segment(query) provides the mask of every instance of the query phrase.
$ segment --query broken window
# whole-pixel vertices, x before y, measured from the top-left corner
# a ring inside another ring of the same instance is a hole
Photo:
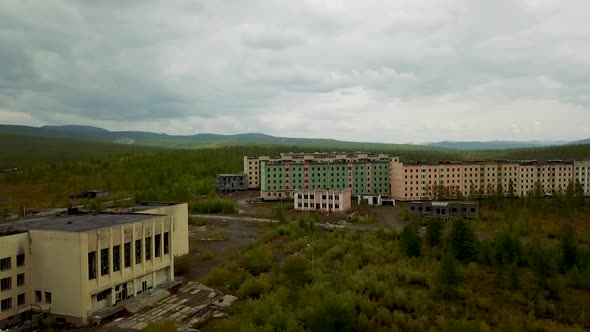
[[[142,259],[142,240],[140,239],[135,241],[135,263],[137,264],[141,263]]]
[[[154,250],[155,254],[155,257],[160,257],[161,255],[161,234],[157,234],[156,236],[155,234],[155,246]]]
[[[11,289],[11,277],[7,277],[9,278],[4,278],[0,280],[0,290],[3,291]]]
[[[165,255],[169,254],[169,232],[165,232],[164,235],[164,253]]]
[[[101,254],[100,261],[101,259],[101,264],[100,269],[101,267],[101,275],[105,275],[109,274],[109,249],[107,248],[103,249],[101,249],[100,256]]]
[[[26,265],[25,264],[25,255],[24,253],[16,256],[17,265],[18,267]]]
[[[12,298],[8,298],[3,300],[0,302],[0,309],[1,311],[5,311],[11,309],[12,307]]]
[[[22,274],[18,274],[17,277],[17,287],[20,286],[24,285],[25,283],[25,275],[23,272]]]
[[[151,238],[146,238],[145,241],[145,260],[147,261],[151,260]]]
[[[2,271],[6,270],[11,269],[11,258],[9,257],[0,260],[0,271]]]
[[[52,293],[50,292],[45,292],[45,303],[51,304],[52,302]]]
[[[89,280],[95,279],[96,277],[96,252],[94,251],[88,253],[88,274]]]
[[[24,294],[19,294],[17,297],[17,305],[20,306],[25,304],[25,294],[23,293]]]
[[[131,266],[131,244],[132,243],[128,242],[124,244],[124,267],[126,268]]]
[[[41,302],[42,300],[42,292],[40,291],[35,291],[35,298],[36,302]]]
[[[112,256],[113,254],[113,271],[119,271],[120,269],[120,245],[117,245],[113,247],[113,251]]]

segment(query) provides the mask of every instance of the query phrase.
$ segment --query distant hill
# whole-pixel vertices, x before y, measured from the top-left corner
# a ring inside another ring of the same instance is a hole
[[[34,135],[22,135],[0,132],[0,169],[31,166],[50,163],[58,164],[64,161],[94,158],[99,158],[110,155],[116,155],[136,153],[146,153],[166,151],[166,149],[156,147],[135,145],[131,146],[127,145],[59,137],[49,137]]]
[[[586,139],[572,142],[568,143],[570,144],[577,144],[575,145],[582,144],[590,144],[590,138]]]
[[[439,142],[425,143],[425,145],[446,148],[464,150],[490,150],[511,149],[522,148],[539,147],[563,145],[568,144],[568,141],[443,141]]]
[[[159,133],[136,131],[111,131],[98,127],[75,125],[32,127],[28,126],[0,125],[0,133],[7,133],[23,135],[68,138],[88,140],[129,145],[144,145],[175,148],[199,148],[215,146],[262,144],[308,147],[320,147],[332,149],[390,151],[396,152],[409,150],[418,151],[435,151],[442,152],[451,150],[472,151],[497,150],[527,148],[536,148],[540,147],[590,143],[590,139],[576,142],[560,141],[445,141],[420,144],[395,144],[355,142],[325,139],[279,137],[258,133],[250,133],[227,135],[208,133],[203,133],[192,135],[171,135]]]
[[[445,150],[440,148],[432,146],[401,144],[371,143],[342,141],[330,139],[295,138],[283,137],[277,137],[260,133],[251,133],[228,135],[205,133],[190,135],[171,135],[137,131],[110,131],[105,129],[87,126],[47,126],[39,127],[4,125],[0,125],[0,133],[8,133],[22,135],[42,136],[81,139],[122,144],[150,145],[154,146],[180,148],[198,148],[208,146],[215,141],[215,146],[228,145],[258,144],[260,143],[278,145],[319,147],[339,149],[378,150],[420,150],[424,151]]]

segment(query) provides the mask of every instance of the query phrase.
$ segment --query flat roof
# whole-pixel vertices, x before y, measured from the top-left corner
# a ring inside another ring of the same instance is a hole
[[[227,176],[236,176],[234,177],[242,176],[246,176],[246,174],[244,173],[220,173],[222,174],[217,174],[218,178],[220,176],[226,177]]]
[[[164,216],[163,215],[145,214],[110,214],[103,213],[99,214],[64,215],[30,218],[0,223],[0,233],[5,232],[35,230],[61,231],[68,232],[84,232],[126,224],[138,222]]]

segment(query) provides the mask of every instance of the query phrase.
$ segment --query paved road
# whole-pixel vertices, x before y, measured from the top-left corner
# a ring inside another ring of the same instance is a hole
[[[274,219],[266,218],[261,218],[242,216],[221,215],[201,214],[192,214],[191,217],[197,218],[230,221],[242,222],[244,221],[248,222],[267,223],[277,223],[280,221]],[[357,225],[351,224],[339,225],[320,223],[316,223],[317,226],[327,229],[345,229],[360,230],[375,229],[376,227],[372,225]]]

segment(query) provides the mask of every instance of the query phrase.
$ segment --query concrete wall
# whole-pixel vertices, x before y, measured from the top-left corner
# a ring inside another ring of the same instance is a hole
[[[12,299],[12,308],[7,310],[0,311],[0,322],[9,317],[15,316],[22,312],[29,310],[29,306],[32,302],[31,293],[30,289],[32,283],[30,270],[31,260],[29,242],[29,233],[20,233],[18,234],[0,236],[0,259],[2,259],[10,257],[11,263],[11,268],[6,270],[0,271],[0,279],[11,278],[11,289],[5,290],[0,292],[0,300],[4,300],[10,298]],[[16,256],[23,253],[25,254],[25,266],[17,266]],[[21,306],[17,306],[17,295],[25,293],[25,305]],[[25,284],[22,286],[17,286],[17,275],[25,273]],[[3,325],[0,323],[0,328]]]
[[[83,252],[81,248],[81,233],[38,230],[29,231],[31,239],[31,259],[32,272],[28,278],[31,282],[31,303],[34,304],[34,308],[48,311],[52,314],[74,317],[85,317],[85,310],[82,300],[83,269],[82,260]],[[51,303],[47,303],[46,292],[51,292]],[[37,291],[41,291],[41,301],[37,300],[35,295]]]
[[[141,213],[158,214],[164,214],[172,217],[174,233],[174,256],[176,257],[184,255],[189,252],[189,246],[188,207],[188,203],[180,203],[175,205],[165,206],[154,206],[154,209],[145,210]]]

